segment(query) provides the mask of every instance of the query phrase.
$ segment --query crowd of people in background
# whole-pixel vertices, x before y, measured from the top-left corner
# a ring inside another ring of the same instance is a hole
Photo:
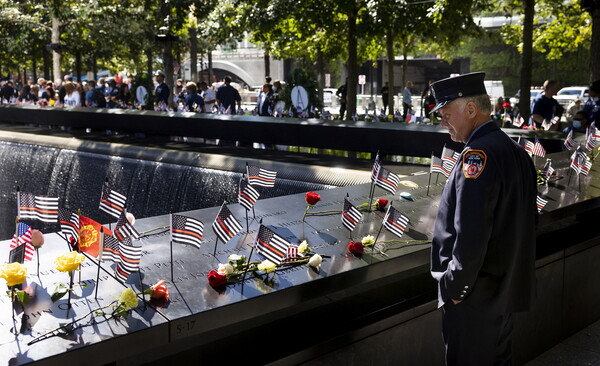
[[[12,80],[5,78],[0,80],[0,103],[25,104],[34,104],[42,106],[62,106],[69,107],[112,108],[233,114],[242,113],[240,92],[231,85],[232,77],[226,76],[222,83],[209,84],[203,81],[198,83],[177,79],[173,92],[165,82],[165,73],[158,71],[150,77],[146,72],[137,76],[117,74],[113,77],[94,80],[76,81],[71,75],[66,75],[62,81],[56,84],[41,77],[36,82],[29,80],[24,84],[16,83]],[[558,90],[558,82],[548,79],[544,84],[543,92],[531,100],[531,118],[527,121],[521,120],[517,103],[511,103],[507,98],[499,97],[494,106],[493,117],[504,127],[515,127],[529,129],[541,129],[567,132],[571,131],[578,132],[584,131],[592,123],[600,120],[600,79],[590,85],[588,100],[575,99],[565,110],[553,97]],[[281,116],[285,114],[280,96],[283,84],[279,81],[272,82],[271,77],[265,76],[265,82],[257,93],[255,106],[250,112],[255,115],[264,116]],[[413,83],[409,80],[402,91],[402,114],[397,116],[400,121],[408,121],[407,117],[413,117],[415,112],[412,103]],[[424,112],[423,118],[435,121],[435,116],[430,116],[432,95],[428,84],[421,96],[421,107]],[[340,107],[339,118],[343,119],[346,111],[346,101],[347,83],[336,90]],[[381,90],[383,103],[382,116],[386,113],[389,90],[387,84]],[[566,122],[560,122],[563,115]]]

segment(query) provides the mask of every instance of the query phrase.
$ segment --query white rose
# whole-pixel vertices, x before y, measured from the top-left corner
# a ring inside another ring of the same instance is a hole
[[[234,270],[232,265],[228,263],[226,264],[222,264],[220,263],[218,267],[217,272],[221,274],[230,275]]]
[[[314,254],[309,260],[308,262],[308,266],[315,268],[317,268],[321,265],[322,261],[322,257],[318,254]]]
[[[234,262],[239,261],[242,257],[241,255],[235,254],[231,254],[230,256],[229,254],[228,260]]]
[[[363,237],[361,241],[363,244],[364,245],[368,245],[373,244],[375,243],[375,239],[374,236],[370,235],[366,235],[368,236]]]

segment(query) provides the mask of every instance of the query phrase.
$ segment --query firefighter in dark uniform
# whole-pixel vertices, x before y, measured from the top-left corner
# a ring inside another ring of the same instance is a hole
[[[439,81],[431,85],[437,104],[432,112],[439,111],[441,115],[441,126],[447,126],[452,140],[466,144],[461,156],[446,184],[440,202],[431,249],[431,274],[438,282],[438,306],[442,308],[442,331],[446,348],[446,365],[511,365],[512,349],[512,313],[529,310],[535,298],[535,231],[537,216],[536,201],[537,189],[535,168],[529,155],[491,121],[491,103],[484,86],[484,73],[472,73]]]
[[[164,82],[165,78],[165,74],[161,71],[157,71],[155,75],[156,77],[157,85],[155,88],[155,95],[157,104],[163,104],[167,106],[169,105],[169,100],[170,90],[167,84]]]

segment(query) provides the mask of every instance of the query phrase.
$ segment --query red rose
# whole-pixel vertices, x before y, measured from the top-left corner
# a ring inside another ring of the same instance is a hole
[[[506,102],[502,105],[504,109],[505,108],[510,108],[511,106],[512,105],[508,102]]]
[[[169,294],[167,286],[164,284],[166,280],[159,280],[155,285],[151,286],[152,292],[151,296],[149,296],[153,299],[157,299],[158,300],[163,299],[166,301],[170,300],[169,299]]]
[[[376,208],[381,211],[384,211],[386,206],[388,202],[388,200],[384,199],[377,199],[376,203],[375,204]]]
[[[430,104],[428,105],[429,109],[433,109],[434,108],[436,104]]]
[[[318,194],[312,191],[306,193],[305,199],[307,203],[308,204],[312,206],[313,206],[318,202],[321,200],[321,196]]]
[[[214,287],[218,287],[227,284],[227,277],[225,274],[221,274],[214,270],[211,270],[207,275],[208,280],[210,285]]]
[[[350,241],[348,244],[348,251],[351,253],[355,254],[359,254],[363,253],[364,249],[363,243],[359,242]]]

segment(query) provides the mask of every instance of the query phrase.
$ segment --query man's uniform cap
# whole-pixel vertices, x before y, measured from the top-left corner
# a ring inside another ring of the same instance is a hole
[[[436,105],[431,112],[432,113],[450,103],[456,99],[463,97],[485,94],[487,93],[484,83],[485,73],[483,72],[476,72],[443,79],[431,84],[432,93],[436,101]]]

